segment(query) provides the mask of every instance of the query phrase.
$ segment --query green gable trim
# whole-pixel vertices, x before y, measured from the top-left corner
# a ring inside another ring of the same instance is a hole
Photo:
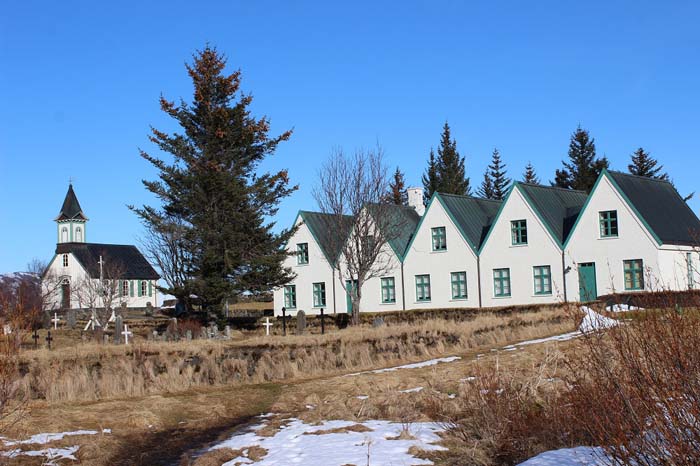
[[[514,182],[509,189],[500,207],[482,244],[478,252],[479,256],[487,244],[490,238],[492,233],[495,226],[498,222],[506,205],[518,183]]]
[[[540,223],[542,225],[558,247],[563,250],[563,246],[562,242],[558,239],[557,235],[553,232],[548,222],[546,222],[532,200],[527,192],[522,189],[518,189],[527,204],[532,210]],[[519,183],[515,181],[515,185],[519,187]]]
[[[422,225],[429,212],[432,205],[438,194],[434,193],[429,202],[423,215],[419,221],[412,237],[410,240],[406,249],[406,257],[411,249],[417,235],[418,231],[420,231]],[[403,262],[403,259],[400,261]]]
[[[620,187],[613,177],[609,174],[607,170],[604,170],[603,173],[610,181],[613,186],[621,196],[634,213],[636,217],[640,220],[646,229],[653,237],[657,243],[660,247],[663,243],[660,238],[647,222],[628,197]]]

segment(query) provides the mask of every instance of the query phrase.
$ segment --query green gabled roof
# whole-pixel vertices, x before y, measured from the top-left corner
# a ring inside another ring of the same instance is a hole
[[[70,184],[60,212],[54,221],[71,220],[87,220],[87,217],[83,213],[80,205],[73,189],[72,184]]]
[[[383,206],[383,210],[388,207],[392,217],[388,223],[389,227],[397,229],[396,233],[392,233],[388,242],[400,260],[404,258],[408,247],[419,223],[421,218],[413,207],[398,205],[392,205],[388,206]]]
[[[436,195],[465,238],[476,252],[479,251],[498,212],[503,201],[478,198],[474,197],[439,193]]]
[[[332,264],[336,261],[341,250],[342,242],[338,238],[346,238],[352,226],[352,216],[343,216],[343,226],[340,231],[336,231],[336,226],[335,215],[316,212],[304,211],[300,211],[299,215],[308,227],[329,263]]]
[[[670,182],[632,175],[620,172],[606,171],[611,180],[643,222],[660,243],[664,244],[693,246],[698,244],[700,232],[700,221]]]
[[[565,243],[574,226],[579,215],[588,197],[587,192],[548,186],[523,183],[516,183],[526,200],[535,211],[545,227],[559,244],[561,246]]]

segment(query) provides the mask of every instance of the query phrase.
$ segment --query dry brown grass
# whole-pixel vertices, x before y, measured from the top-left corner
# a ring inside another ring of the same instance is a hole
[[[559,310],[550,309],[539,312],[504,316],[485,312],[469,321],[459,322],[439,320],[374,328],[359,327],[322,335],[255,337],[233,341],[214,341],[200,340],[172,343],[143,341],[129,347],[93,344],[87,344],[53,350],[24,351],[20,363],[23,374],[21,381],[22,392],[34,399],[44,399],[51,402],[86,401],[124,397],[137,397],[160,393],[176,393],[196,387],[268,382],[326,375],[351,370],[360,370],[403,363],[445,354],[563,332],[572,326]]]

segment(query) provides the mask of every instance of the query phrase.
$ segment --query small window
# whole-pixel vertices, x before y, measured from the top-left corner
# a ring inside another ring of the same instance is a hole
[[[494,277],[494,293],[495,297],[511,297],[510,269],[505,268],[503,269],[494,269],[493,273]]]
[[[551,270],[551,266],[537,266],[533,267],[534,279],[534,291],[535,295],[552,295]]]
[[[296,309],[296,285],[288,285],[284,287],[284,301],[286,309]]]
[[[381,283],[382,303],[387,304],[394,303],[396,302],[395,291],[395,281],[393,277],[381,278]]]
[[[138,296],[146,296],[148,293],[148,282],[146,281],[141,281],[140,284],[140,295]]]
[[[600,234],[602,238],[613,237],[618,237],[618,222],[617,211],[612,211],[603,211],[599,213],[600,219]]]
[[[308,264],[309,262],[308,243],[299,243],[301,244],[297,244],[297,262],[299,265]]]
[[[69,262],[68,261],[68,254],[63,254],[62,257],[62,263],[63,267],[68,267]]]
[[[68,242],[68,228],[64,226],[61,230],[61,242]]]
[[[76,242],[81,242],[83,241],[83,237],[82,230],[80,227],[77,227],[75,232],[76,234]]]
[[[129,294],[129,283],[127,280],[123,280],[122,283],[121,290],[121,294],[123,297],[127,297]]]
[[[643,260],[639,259],[635,260],[624,260],[624,272],[625,290],[644,290],[643,264]]]
[[[326,299],[325,282],[313,283],[313,306],[318,308],[326,306]]]
[[[527,229],[527,224],[526,220],[517,220],[511,222],[512,245],[524,245],[528,244]]]
[[[442,251],[447,249],[446,238],[446,232],[445,227],[437,227],[432,229],[432,247],[433,251]]]
[[[421,302],[430,301],[431,297],[430,288],[430,275],[416,275],[416,297],[417,301]]]
[[[467,299],[466,272],[451,272],[451,279],[452,299]]]
[[[688,252],[686,255],[687,268],[688,284],[688,289],[693,289],[695,285],[695,279],[694,275],[695,271],[693,264],[692,253]]]

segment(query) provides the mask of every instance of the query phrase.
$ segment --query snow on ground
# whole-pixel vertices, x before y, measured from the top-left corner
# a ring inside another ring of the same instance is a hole
[[[48,448],[37,450],[24,450],[17,448],[7,451],[1,452],[0,456],[14,458],[19,456],[42,457],[46,458],[45,465],[56,465],[58,461],[65,460],[77,461],[75,454],[80,448],[78,445],[58,448]],[[9,440],[0,436],[0,441],[5,447],[9,447],[21,445],[45,445],[52,442],[61,440],[66,437],[75,436],[97,435],[101,433],[106,434],[111,433],[111,429],[102,429],[101,431],[93,430],[82,430],[66,432],[52,433],[42,433],[34,435],[25,440]]]
[[[363,465],[368,463],[374,466],[405,465],[433,465],[430,461],[417,458],[408,453],[411,446],[428,451],[444,450],[444,447],[433,444],[441,439],[437,434],[445,430],[436,423],[414,423],[409,426],[409,432],[413,439],[397,439],[403,429],[400,423],[376,420],[359,423],[347,421],[326,421],[319,425],[309,425],[298,419],[293,418],[272,437],[262,437],[254,434],[262,425],[253,427],[251,432],[238,434],[210,449],[228,448],[245,451],[248,447],[259,446],[268,452],[255,466],[282,466],[293,465],[316,466],[339,466],[349,464]],[[222,466],[233,466],[237,464],[254,464],[249,458],[242,456],[227,462]],[[366,432],[343,431],[327,432],[333,429],[342,429],[361,424]]]
[[[363,374],[375,374],[387,372],[391,372],[402,369],[413,369],[431,366],[441,363],[447,363],[462,359],[458,356],[452,356],[450,357],[438,358],[420,362],[416,363],[397,366],[381,369],[360,372],[348,374],[345,376],[355,376]]]
[[[519,466],[607,466],[611,463],[605,460],[604,453],[601,447],[577,447],[574,448],[555,450],[544,452],[520,464]]]
[[[585,333],[610,328],[620,324],[617,320],[602,316],[586,306],[582,306],[581,309],[585,314],[584,318],[579,327],[579,332]]]
[[[606,307],[606,311],[615,313],[633,311],[642,310],[645,308],[642,308],[625,304],[614,304],[614,305]]]
[[[419,392],[423,390],[423,387],[421,386],[413,388],[398,391],[401,393],[415,393]]]

